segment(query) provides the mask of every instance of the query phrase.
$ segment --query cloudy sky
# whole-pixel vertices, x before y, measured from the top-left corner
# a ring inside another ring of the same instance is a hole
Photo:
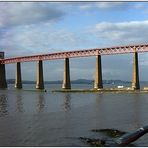
[[[107,47],[119,45],[140,44],[148,43],[148,2],[0,2],[0,51],[5,51],[5,57],[9,57],[31,55],[74,50],[101,47]],[[112,79],[131,80],[132,74],[132,54],[128,54],[126,55],[120,55],[104,56],[102,57],[103,79]],[[95,57],[90,57],[86,58],[80,58],[70,59],[71,71],[71,79],[94,79],[95,65]],[[44,80],[62,80],[63,76],[63,60],[57,60],[55,61],[44,61]],[[22,76],[24,80],[36,80],[36,62],[32,62],[30,63],[22,63]],[[139,60],[140,80],[148,80],[147,74],[148,72],[148,54],[144,53],[145,54],[139,54]],[[6,65],[7,78],[15,78],[15,64]]]

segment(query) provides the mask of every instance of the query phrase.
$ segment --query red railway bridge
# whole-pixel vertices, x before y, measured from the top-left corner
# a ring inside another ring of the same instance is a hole
[[[138,52],[148,52],[148,44],[144,44],[140,45],[134,45],[122,46],[106,48],[98,48],[83,50],[77,50],[66,52],[51,53],[47,54],[39,55],[26,56],[20,57],[4,58],[4,52],[0,52],[0,88],[7,88],[6,76],[5,71],[5,64],[17,63],[16,64],[16,71],[15,88],[21,89],[22,87],[21,67],[21,62],[26,62],[37,61],[37,68],[38,66],[37,75],[36,88],[39,89],[44,89],[43,67],[43,61],[46,60],[51,60],[64,59],[64,75],[62,87],[64,89],[71,89],[70,75],[70,71],[69,58],[85,57],[92,56],[96,56],[96,70],[94,84],[94,89],[103,89],[102,79],[102,75],[101,56],[103,55],[122,54],[133,53],[133,65],[132,82],[131,89],[135,90],[140,89],[139,80],[138,60]]]

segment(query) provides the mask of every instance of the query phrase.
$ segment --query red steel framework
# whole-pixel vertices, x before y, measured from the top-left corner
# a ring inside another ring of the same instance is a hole
[[[52,60],[68,58],[85,57],[90,56],[103,55],[120,54],[132,53],[136,51],[139,52],[148,52],[148,44],[144,44],[142,45],[120,46],[116,47],[106,48],[97,48],[85,50],[78,50],[66,52],[50,53],[51,54],[35,55],[31,56],[17,57],[12,58],[0,59],[0,63],[3,64],[7,64],[19,62],[28,62],[32,61],[47,60]]]

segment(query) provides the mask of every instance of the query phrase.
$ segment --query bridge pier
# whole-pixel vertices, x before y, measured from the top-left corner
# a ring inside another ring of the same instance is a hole
[[[138,54],[135,50],[133,57],[133,66],[132,79],[132,88],[133,90],[137,90],[140,89],[139,78],[139,74],[138,61]]]
[[[0,62],[0,88],[7,88],[6,75],[5,68],[5,64],[1,64]],[[0,54],[0,58],[3,59],[4,59],[4,52],[1,52]]]
[[[15,88],[20,89],[22,88],[22,84],[21,71],[21,66],[20,62],[17,62],[16,65],[16,75],[15,84]]]
[[[64,89],[71,89],[70,75],[69,61],[69,58],[65,58],[64,61],[64,75],[62,87]]]
[[[7,88],[6,76],[5,69],[5,64],[0,64],[0,88]]]
[[[37,78],[36,85],[36,89],[44,89],[44,85],[43,72],[43,67],[42,60],[39,60],[37,64]]]
[[[94,84],[94,89],[102,89],[103,88],[102,79],[102,70],[101,59],[101,55],[97,55],[96,58],[96,70]]]

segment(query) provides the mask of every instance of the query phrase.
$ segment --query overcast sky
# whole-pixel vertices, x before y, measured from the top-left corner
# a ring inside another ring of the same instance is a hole
[[[0,51],[5,51],[5,57],[12,57],[56,52],[82,49],[106,47],[119,45],[140,44],[148,43],[148,2],[0,2]],[[128,54],[124,55],[102,56],[103,79],[112,79],[131,80],[132,74],[132,54]],[[94,79],[95,65],[95,57],[89,57],[87,58],[80,58],[70,59],[71,79]],[[62,80],[63,76],[63,60],[57,60],[55,61],[44,61],[44,80]],[[36,80],[36,62],[29,63],[22,63],[22,74],[23,80]],[[148,80],[148,53],[139,54],[139,60],[140,80]],[[6,65],[7,78],[15,78],[15,64]]]

